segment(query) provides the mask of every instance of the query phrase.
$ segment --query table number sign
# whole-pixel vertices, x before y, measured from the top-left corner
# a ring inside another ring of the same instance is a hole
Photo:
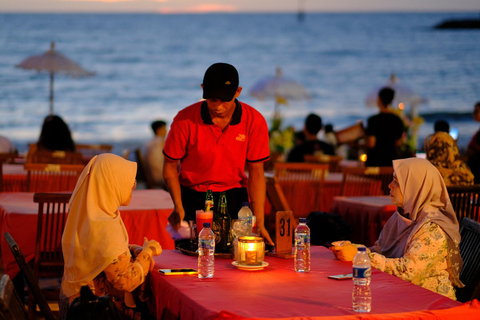
[[[293,215],[292,211],[277,211],[276,214],[276,227],[275,250],[275,256],[283,258],[289,258],[293,257],[292,250],[293,237],[294,227],[296,223]]]

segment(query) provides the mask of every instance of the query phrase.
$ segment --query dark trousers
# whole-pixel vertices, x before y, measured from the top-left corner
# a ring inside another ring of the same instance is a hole
[[[205,210],[205,204],[206,192],[199,192],[181,185],[181,194],[182,202],[185,212],[185,220],[188,221],[196,221],[196,210]],[[238,218],[238,212],[242,206],[242,202],[249,202],[248,194],[246,188],[234,188],[225,191],[227,199],[227,204],[228,212],[232,220]],[[218,207],[219,202],[220,192],[213,192],[214,202],[214,212],[216,212]]]

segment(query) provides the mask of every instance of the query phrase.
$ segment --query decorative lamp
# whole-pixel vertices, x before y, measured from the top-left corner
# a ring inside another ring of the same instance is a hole
[[[237,253],[235,256],[237,263],[241,265],[256,266],[261,266],[264,259],[265,249],[265,245],[262,238],[257,236],[243,236],[239,237],[237,247]]]

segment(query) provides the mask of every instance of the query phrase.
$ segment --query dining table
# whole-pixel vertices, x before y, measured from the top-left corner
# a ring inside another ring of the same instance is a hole
[[[152,297],[149,301],[150,312],[158,319],[167,320],[190,320],[277,319],[337,319],[440,319],[431,316],[447,312],[454,315],[451,319],[473,320],[480,313],[480,303],[464,304],[373,268],[371,278],[372,308],[370,313],[361,315],[354,312],[352,308],[352,280],[335,280],[327,277],[331,275],[347,274],[352,272],[352,263],[338,260],[327,248],[320,246],[311,246],[311,272],[302,273],[294,272],[294,260],[265,255],[264,267],[255,269],[246,268],[237,268],[231,258],[215,258],[213,278],[199,279],[197,275],[163,275],[157,270],[176,268],[197,268],[197,257],[177,250],[164,250],[161,255],[154,257],[155,267],[151,273],[150,282]],[[408,318],[408,314],[418,314],[421,316]],[[389,317],[381,316],[387,313]]]
[[[396,210],[396,206],[392,204],[390,196],[365,196],[359,197],[337,196],[332,199],[329,212],[333,214],[337,214],[346,222],[353,227],[353,231],[350,239],[353,243],[362,244],[368,246],[373,246],[385,224]]]
[[[157,240],[164,250],[174,249],[175,245],[171,235],[166,230],[169,216],[173,209],[173,202],[168,192],[161,189],[133,190],[131,204],[119,207],[120,214],[129,235],[129,243],[143,245],[144,238]],[[21,192],[5,193],[0,193],[0,231],[1,239],[0,243],[1,255],[5,272],[13,278],[19,271],[17,264],[4,237],[4,232],[9,232],[18,244],[27,262],[34,258],[37,227],[38,203],[33,202],[34,193]]]
[[[25,192],[26,190],[27,171],[23,169],[25,168],[23,164],[3,164],[3,170],[2,168],[3,176],[3,192]]]

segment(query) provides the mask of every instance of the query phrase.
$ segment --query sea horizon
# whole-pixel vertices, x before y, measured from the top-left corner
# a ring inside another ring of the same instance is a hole
[[[101,12],[97,13],[44,13],[0,12],[0,21],[4,27],[0,32],[0,134],[11,138],[22,152],[38,138],[42,121],[48,113],[48,75],[13,67],[28,56],[40,54],[48,50],[51,41],[55,41],[57,50],[96,75],[92,77],[75,79],[64,75],[55,75],[55,113],[63,117],[69,125],[76,141],[83,143],[107,143],[115,145],[114,152],[118,154],[125,148],[139,147],[151,137],[150,121],[161,118],[170,123],[179,110],[201,99],[200,84],[207,66],[219,61],[232,63],[239,70],[240,84],[244,89],[239,99],[260,111],[270,126],[273,110],[273,100],[260,101],[247,94],[257,81],[275,74],[275,67],[281,67],[285,76],[302,84],[313,97],[307,101],[290,101],[288,106],[280,106],[285,125],[301,130],[305,116],[312,112],[320,115],[325,123],[332,123],[335,131],[348,126],[359,120],[364,121],[378,110],[365,105],[365,97],[374,88],[386,83],[392,73],[426,100],[417,110],[426,122],[419,129],[418,147],[422,146],[424,137],[433,131],[433,121],[443,118],[459,130],[459,148],[463,149],[479,126],[471,117],[474,103],[480,100],[480,81],[477,76],[480,72],[480,30],[434,30],[434,25],[451,18],[477,18],[479,13],[466,11],[449,12],[306,12],[303,21],[297,20],[297,12],[269,13],[234,13],[182,14]]]

